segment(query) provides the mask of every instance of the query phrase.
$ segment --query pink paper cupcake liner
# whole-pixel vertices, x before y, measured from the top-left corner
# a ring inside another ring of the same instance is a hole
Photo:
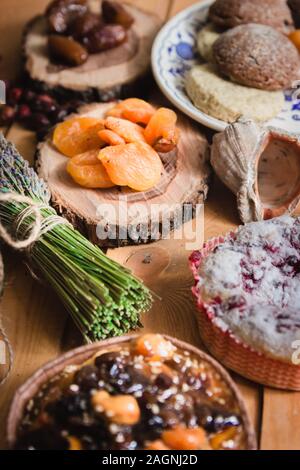
[[[300,366],[295,365],[272,358],[263,353],[257,351],[241,341],[229,331],[223,331],[214,321],[214,315],[209,304],[204,302],[197,286],[200,279],[199,272],[199,268],[203,261],[216,247],[224,242],[225,237],[219,237],[210,240],[203,246],[202,250],[194,252],[190,258],[190,266],[195,279],[195,285],[192,290],[197,302],[196,316],[201,338],[209,351],[214,357],[228,368],[236,372],[242,376],[255,382],[272,387],[287,390],[300,391]]]

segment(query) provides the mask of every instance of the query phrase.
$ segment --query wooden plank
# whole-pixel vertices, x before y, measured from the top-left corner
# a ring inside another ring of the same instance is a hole
[[[1,308],[3,324],[14,349],[14,364],[12,373],[6,384],[2,387],[0,397],[0,422],[4,424],[10,401],[14,392],[38,367],[58,355],[61,350],[61,340],[64,330],[67,315],[61,304],[48,287],[39,283],[33,279],[26,266],[23,258],[4,247],[3,251],[5,270],[5,289],[1,304]],[[14,125],[7,134],[7,138],[15,143],[22,155],[32,163],[36,143],[34,134]],[[5,426],[0,426],[0,448],[4,445]]]
[[[173,0],[172,3],[172,5],[169,12],[169,16],[171,17],[175,15],[182,10],[194,4],[195,4],[195,0]]]
[[[261,445],[264,450],[299,450],[300,446],[300,393],[291,392],[287,392],[265,388],[263,402],[262,430]]]
[[[0,66],[0,75],[1,79],[6,78],[11,78],[15,77],[17,72],[20,68],[20,52],[22,31],[26,22],[36,15],[44,11],[45,7],[49,2],[46,0],[33,1],[33,0],[11,0],[1,0],[0,13],[0,35],[1,39],[0,46],[0,53],[1,57]]]
[[[62,352],[78,345],[81,339],[68,318],[64,309],[51,291],[45,286],[40,285],[33,279],[19,256],[4,248],[4,260],[6,273],[5,290],[1,305],[1,311],[5,328],[13,346],[15,354],[13,371],[9,379],[1,389],[0,400],[0,448],[5,448],[5,426],[6,418],[11,399],[17,387],[21,385],[36,369]],[[21,9],[19,0],[2,0],[0,7],[0,31],[2,38],[0,48],[0,53],[3,59],[0,64],[0,78],[11,78],[15,76],[20,62],[20,47],[21,31],[24,25],[32,16],[43,11],[48,1],[23,0]],[[7,137],[14,143],[25,158],[32,163],[36,145],[34,134],[15,124],[8,132]],[[146,4],[141,0],[130,1],[143,8],[158,14],[164,21],[169,8],[170,1],[152,0]]]
[[[154,295],[154,304],[151,310],[141,319],[146,331],[157,332],[171,335],[188,342],[192,343],[197,346],[201,346],[201,341],[198,332],[196,320],[194,302],[191,292],[193,281],[188,264],[188,258],[190,253],[186,248],[186,239],[177,240],[163,240],[147,246],[129,247],[109,251],[109,256],[133,270],[136,274],[142,278],[152,291]],[[195,222],[188,224],[192,231]]]
[[[219,235],[224,234],[238,226],[239,222],[236,206],[235,198],[216,177],[207,202],[205,205],[205,240]],[[261,397],[261,387],[239,377],[235,377],[237,383],[243,395],[253,423],[259,436],[260,431]],[[183,9],[188,7],[195,3],[193,0],[173,0],[170,10],[170,16],[173,16]]]
[[[172,2],[172,0],[152,0],[148,1],[142,0],[122,0],[123,3],[131,3],[139,7],[144,10],[148,11],[155,14],[161,18],[164,22],[167,19]]]
[[[5,420],[10,400],[16,388],[38,367],[64,350],[77,345],[80,340],[66,316],[64,310],[48,289],[41,286],[31,279],[19,257],[7,250],[5,254],[6,280],[6,287],[1,308],[3,313],[5,326],[13,344],[16,355],[13,373],[6,385],[1,388],[0,401],[0,448],[4,447]],[[190,289],[193,281],[187,265],[188,252],[185,250],[184,241],[163,241],[153,245],[135,248],[130,247],[110,252],[112,257],[132,268],[145,279],[157,296],[154,309],[143,318],[146,330],[169,333],[201,347],[195,317],[195,308]],[[265,395],[265,407],[263,415],[262,448],[281,448],[299,445],[299,436],[297,430],[299,426],[297,402],[298,394],[287,394],[266,390]],[[1,0],[0,11],[0,30],[2,38],[0,49],[3,60],[0,65],[0,78],[14,75],[18,66],[20,53],[20,32],[25,22],[36,13],[43,11],[47,0],[23,0],[21,9],[19,0]],[[208,201],[205,205],[205,221],[204,239],[227,232],[239,223],[234,196],[215,178]],[[245,399],[253,421],[259,434],[260,428],[262,387],[250,383],[240,378],[235,377]],[[130,0],[130,2],[156,13],[163,19],[194,3],[194,0]],[[18,126],[14,126],[7,136],[14,142],[25,157],[32,162],[35,144],[32,133],[21,130]],[[207,135],[212,134],[206,130]]]
[[[140,276],[155,294],[155,300],[152,310],[145,315],[142,320],[146,331],[165,333],[191,343],[198,347],[203,348],[196,320],[196,309],[191,292],[193,281],[188,265],[189,252],[186,248],[186,239],[180,240],[163,240],[147,246],[133,247],[128,247],[109,251],[109,256],[132,269],[136,274]],[[233,204],[230,192],[217,180],[212,188],[208,201],[205,205],[204,234],[203,241],[236,228],[238,221],[237,214],[232,210]],[[235,375],[235,380],[239,387],[245,400],[250,415],[258,436],[260,433],[260,424],[262,387]],[[191,229],[194,230],[195,221]],[[199,248],[202,243],[199,239]]]

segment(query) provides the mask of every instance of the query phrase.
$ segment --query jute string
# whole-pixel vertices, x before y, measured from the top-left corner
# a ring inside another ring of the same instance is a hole
[[[49,205],[41,203],[38,203],[30,198],[16,193],[0,193],[0,203],[5,203],[5,202],[26,204],[27,206],[17,214],[11,231],[14,233],[14,237],[8,232],[0,220],[0,236],[6,244],[17,250],[26,250],[28,255],[30,255],[35,243],[44,235],[53,229],[58,225],[66,224],[70,225],[67,220],[57,215],[53,209],[53,215],[44,218],[41,212],[44,209],[50,209]],[[1,387],[8,378],[12,369],[14,356],[13,349],[4,329],[0,317],[0,333],[8,350],[9,363],[8,368],[4,376],[0,382]],[[33,218],[33,221],[29,224],[26,230],[22,232],[22,239],[19,239],[22,226],[27,218]]]

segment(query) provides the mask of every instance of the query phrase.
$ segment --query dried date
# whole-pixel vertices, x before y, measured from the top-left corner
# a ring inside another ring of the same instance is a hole
[[[87,13],[88,9],[86,0],[56,0],[50,4],[46,11],[46,15],[48,22],[50,32],[62,34],[67,33],[70,26],[76,19],[83,15]]]
[[[80,40],[88,35],[92,31],[97,29],[101,29],[102,25],[102,21],[101,16],[90,12],[89,12],[79,17],[72,23],[70,33],[76,38]]]
[[[85,47],[84,47],[78,42],[71,38],[57,35],[49,35],[48,42],[50,57],[54,60],[69,66],[77,66],[81,65],[87,61],[88,57],[88,53]]]
[[[83,43],[87,49],[91,54],[105,51],[116,47],[120,45],[126,41],[127,37],[127,33],[124,27],[120,25],[105,25],[99,30],[94,30],[83,39]]]
[[[122,26],[126,29],[130,28],[134,22],[134,19],[130,13],[119,2],[113,1],[104,0],[102,3],[102,14],[103,18],[106,23],[110,23],[117,24]]]

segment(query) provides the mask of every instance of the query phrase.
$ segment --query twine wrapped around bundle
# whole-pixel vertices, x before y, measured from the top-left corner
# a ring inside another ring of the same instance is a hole
[[[31,270],[38,273],[53,288],[60,298],[87,342],[99,340],[121,335],[140,325],[139,316],[151,305],[152,297],[149,291],[140,280],[133,276],[130,271],[109,258],[96,246],[91,243],[76,230],[50,206],[50,193],[45,183],[23,159],[12,144],[0,135],[0,235],[6,243],[18,250],[25,250],[28,257]]]
[[[54,228],[57,224],[69,224],[67,220],[59,216],[54,211],[53,215],[43,219],[41,212],[42,209],[49,209],[49,205],[38,203],[28,197],[14,193],[0,193],[0,202],[23,203],[27,206],[19,213],[15,219],[13,226],[13,230],[16,236],[15,240],[2,224],[0,219],[0,236],[8,245],[17,250],[26,249],[30,252],[30,249],[34,244],[38,240],[46,233]],[[34,216],[34,219],[26,228],[25,236],[28,238],[17,240],[23,224],[25,224],[27,218],[32,219]]]

